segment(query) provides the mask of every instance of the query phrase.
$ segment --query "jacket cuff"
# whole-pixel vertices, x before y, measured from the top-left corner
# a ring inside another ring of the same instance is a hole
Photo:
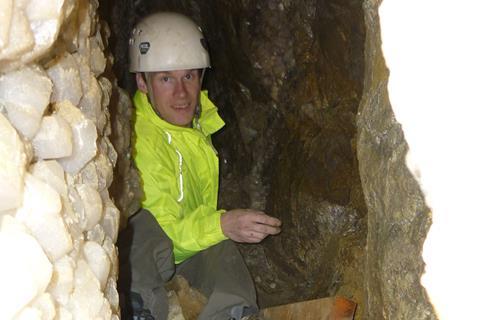
[[[214,230],[213,237],[216,240],[218,240],[218,242],[228,239],[224,234],[221,227],[221,218],[220,220],[221,215],[225,213],[227,211],[223,209],[219,209],[221,210],[217,210],[215,214],[217,217],[217,219],[215,219],[215,225],[213,229]]]

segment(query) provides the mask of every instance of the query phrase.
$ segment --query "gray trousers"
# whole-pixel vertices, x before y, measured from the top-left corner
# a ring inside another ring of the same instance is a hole
[[[186,278],[190,285],[200,291],[209,299],[198,319],[203,320],[224,320],[231,319],[240,320],[242,316],[257,312],[256,295],[253,282],[244,261],[235,245],[231,240],[227,240],[200,252],[178,265],[174,264],[173,247],[171,241],[161,228],[151,213],[143,209],[129,219],[127,227],[120,233],[118,242],[120,266],[118,287],[121,299],[122,319],[132,319],[136,320],[147,319],[166,320],[168,315],[168,302],[167,293],[163,284],[177,274]]]

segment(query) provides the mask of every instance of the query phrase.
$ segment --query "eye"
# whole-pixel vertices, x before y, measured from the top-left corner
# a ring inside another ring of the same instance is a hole
[[[192,73],[188,73],[185,75],[185,79],[190,80],[194,78],[192,77],[194,77]]]
[[[170,79],[170,77],[168,76],[162,76],[160,79],[161,82],[168,82]]]

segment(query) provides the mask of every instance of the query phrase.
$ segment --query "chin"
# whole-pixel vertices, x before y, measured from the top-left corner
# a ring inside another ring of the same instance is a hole
[[[185,127],[190,127],[192,126],[193,116],[192,119],[188,120],[183,120],[175,121],[175,123],[174,124],[178,126]]]

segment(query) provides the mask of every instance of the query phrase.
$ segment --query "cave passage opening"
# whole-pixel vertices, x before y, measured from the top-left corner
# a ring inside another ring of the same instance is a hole
[[[341,294],[361,304],[363,297],[364,250],[366,239],[366,211],[356,157],[356,116],[363,90],[365,29],[362,1],[292,1],[278,0],[261,2],[251,1],[104,1],[99,8],[112,29],[111,45],[115,56],[114,70],[121,86],[133,93],[135,89],[134,79],[128,72],[127,44],[130,30],[139,18],[157,11],[176,11],[190,16],[202,27],[208,42],[213,67],[207,74],[205,85],[227,125],[214,139],[221,163],[220,206],[225,208],[250,207],[263,210],[283,221],[283,234],[268,239],[260,245],[239,245],[255,281],[261,307]]]

